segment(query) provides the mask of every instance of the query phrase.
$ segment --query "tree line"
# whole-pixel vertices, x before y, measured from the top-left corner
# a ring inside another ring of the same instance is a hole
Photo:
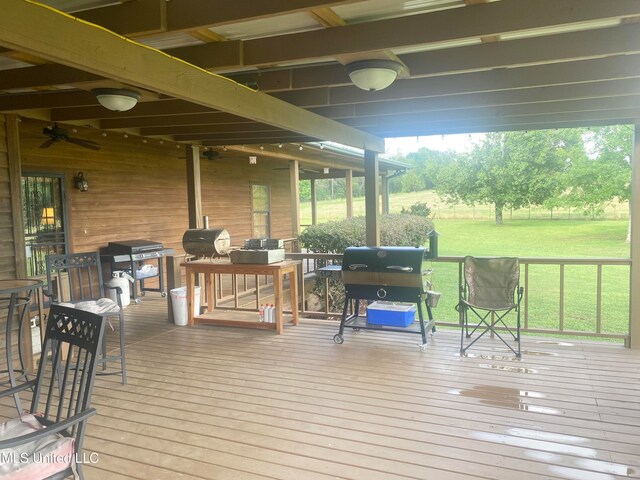
[[[530,206],[540,206],[551,209],[560,207],[577,209],[590,218],[597,218],[608,204],[615,201],[628,201],[630,197],[631,171],[631,159],[633,144],[633,128],[626,124],[585,129],[564,129],[489,133],[467,153],[433,151],[426,148],[393,159],[408,163],[411,167],[405,175],[392,179],[390,183],[390,192],[410,192],[433,189],[448,203],[469,205],[494,204],[496,224],[502,223],[504,209],[517,209]]]
[[[614,125],[601,127],[489,133],[468,152],[438,151],[422,148],[415,152],[390,158],[410,165],[406,173],[391,179],[389,185],[391,193],[434,190],[450,205],[463,203],[469,206],[488,204],[494,205],[496,223],[502,223],[504,210],[535,206],[549,209],[568,208],[579,211],[589,218],[598,218],[608,204],[617,201],[628,201],[630,197],[631,159],[633,144],[633,127],[628,125]],[[345,198],[345,179],[324,179],[316,181],[316,197],[318,201]],[[353,179],[353,193],[355,197],[364,196],[364,179],[359,177]],[[300,197],[302,201],[310,201],[310,181],[300,183]]]

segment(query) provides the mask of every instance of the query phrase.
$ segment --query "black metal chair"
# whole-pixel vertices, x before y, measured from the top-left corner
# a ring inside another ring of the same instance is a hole
[[[110,287],[104,284],[101,266],[100,256],[98,252],[87,252],[83,253],[46,255],[47,288],[46,295],[52,298],[52,302],[92,312],[102,316],[108,320],[112,317],[118,317],[119,323],[119,354],[107,356],[106,334],[102,340],[102,362],[103,371],[99,374],[122,374],[122,384],[126,384],[126,369],[124,335],[124,312],[121,299],[122,289],[118,287]],[[119,361],[122,369],[112,372],[106,372],[108,361]],[[116,293],[115,300],[105,297],[106,288]],[[109,320],[109,325],[114,329]]]
[[[458,309],[460,314],[461,334],[460,354],[464,353],[488,332],[500,339],[517,357],[521,357],[520,334],[520,305],[523,294],[523,288],[519,286],[519,262],[517,258],[504,257],[482,258],[467,256],[464,260],[464,282],[460,287],[460,295]],[[516,329],[506,323],[506,316],[515,312]],[[504,339],[499,330],[507,333],[509,337]],[[515,341],[516,349],[511,345],[509,336]],[[469,312],[474,314],[470,321]],[[468,342],[465,347],[465,335]]]
[[[0,396],[6,396],[32,389],[33,395],[29,411],[0,425],[0,452],[4,461],[0,465],[0,478],[31,479],[61,479],[73,475],[83,479],[82,462],[76,462],[82,458],[83,439],[88,419],[97,412],[90,407],[98,354],[104,331],[104,318],[93,313],[57,305],[51,305],[36,378],[17,387],[1,392]]]

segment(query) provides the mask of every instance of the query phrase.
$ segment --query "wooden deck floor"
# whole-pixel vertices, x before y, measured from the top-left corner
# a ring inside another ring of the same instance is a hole
[[[286,326],[284,336],[268,331],[210,326],[174,327],[167,323],[164,301],[149,294],[138,306],[127,307],[127,337],[128,385],[122,387],[118,377],[98,377],[93,402],[98,414],[90,422],[84,451],[99,453],[99,462],[86,468],[87,479],[193,479],[238,480],[267,479],[312,480],[341,478],[362,480],[478,478],[512,480],[557,478],[587,480],[640,477],[640,352],[612,345],[524,337],[522,361],[516,360],[489,338],[465,357],[458,356],[458,331],[439,331],[424,352],[419,351],[417,335],[360,331],[346,332],[343,346],[332,343],[338,325],[304,320],[299,327]]]

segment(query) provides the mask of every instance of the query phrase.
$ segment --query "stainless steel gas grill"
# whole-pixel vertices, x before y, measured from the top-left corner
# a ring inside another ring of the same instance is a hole
[[[381,330],[420,334],[422,338],[421,350],[426,347],[427,340],[426,331],[435,331],[435,323],[428,300],[429,288],[428,275],[432,272],[423,269],[423,259],[432,257],[424,247],[349,247],[344,252],[342,264],[342,276],[345,289],[345,302],[339,331],[334,337],[334,341],[341,345],[344,341],[343,335],[345,327],[357,330]],[[409,304],[414,304],[417,308],[419,323],[419,330],[412,324],[415,308],[411,309]],[[371,300],[377,303],[367,306],[368,316],[361,315],[361,300],[368,304]],[[428,321],[425,325],[423,310],[423,303],[426,308]],[[396,320],[396,315],[402,315],[400,324]],[[436,248],[431,247],[429,251],[435,254]],[[389,321],[384,321],[387,313],[390,317]],[[407,302],[400,305],[396,302]],[[378,322],[379,315],[383,319]],[[376,319],[374,323],[374,312]]]
[[[163,265],[163,256],[175,254],[175,250],[168,248],[164,248],[163,244],[155,241],[137,239],[112,242],[109,242],[106,248],[101,249],[101,261],[110,263],[111,271],[124,271],[133,277],[132,290],[132,296],[135,303],[139,303],[138,290],[142,297],[148,291],[160,292],[162,297],[167,296],[164,288]],[[145,287],[145,280],[154,277],[158,277],[158,288]],[[149,261],[157,261],[157,266],[153,266]]]

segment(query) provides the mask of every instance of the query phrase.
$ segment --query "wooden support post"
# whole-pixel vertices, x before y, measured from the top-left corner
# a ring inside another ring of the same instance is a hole
[[[365,170],[365,204],[366,226],[366,240],[367,246],[380,246],[380,228],[379,219],[380,215],[379,202],[379,187],[378,183],[379,171],[379,164],[377,154],[370,150],[365,150],[364,160]]]
[[[382,214],[389,214],[389,189],[388,178],[384,174],[380,176],[380,186],[382,201]]]
[[[346,206],[346,218],[353,218],[353,173],[351,169],[345,171],[345,184]]]
[[[199,147],[194,145],[187,145],[185,148],[186,158],[187,180],[188,211],[189,219],[189,228],[202,228],[202,208],[201,185],[200,164]]]
[[[300,232],[300,200],[299,177],[299,163],[297,160],[289,161],[290,182],[292,225],[292,236],[297,237]]]
[[[629,338],[628,347],[635,349],[640,349],[640,125],[635,125],[634,141],[632,159],[632,174],[630,212],[630,249],[631,265],[630,269],[629,316]]]
[[[317,210],[316,187],[316,180],[311,178],[310,183],[311,205],[311,219],[312,225],[317,225]]]
[[[11,210],[14,250],[15,274],[15,278],[23,278],[27,277],[26,256],[24,233],[22,204],[21,181],[21,159],[19,143],[19,138],[18,117],[14,114],[8,114],[6,118],[7,153],[9,170],[9,183],[11,206]]]

